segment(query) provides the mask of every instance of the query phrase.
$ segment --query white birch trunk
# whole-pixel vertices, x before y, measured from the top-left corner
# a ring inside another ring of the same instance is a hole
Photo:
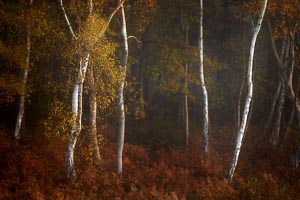
[[[28,71],[30,63],[31,45],[31,18],[28,14],[27,20],[26,35],[26,57],[24,69],[22,77],[22,88],[21,90],[22,92],[20,96],[19,102],[18,113],[16,121],[14,136],[15,140],[19,140],[21,136],[20,134],[22,123],[24,112],[26,91],[27,83]],[[30,0],[29,3],[29,7],[31,7],[33,3],[33,0]]]
[[[203,63],[203,0],[200,0],[200,29],[199,48],[200,62],[199,66],[200,70],[200,80],[201,88],[203,95],[203,120],[204,118],[203,127],[203,131],[202,129],[203,134],[204,150],[206,155],[208,156],[209,151],[208,128],[209,119],[208,110],[208,96],[205,84],[204,74]]]
[[[247,121],[250,106],[252,98],[253,90],[252,76],[253,62],[254,53],[257,36],[260,30],[264,15],[267,5],[268,0],[264,0],[263,6],[261,10],[257,25],[255,27],[252,39],[250,48],[250,52],[248,66],[247,80],[248,86],[248,91],[245,104],[242,121],[240,129],[237,137],[236,146],[233,157],[230,170],[229,173],[229,181],[233,181],[232,180],[238,160],[239,155],[242,144],[245,129]]]
[[[124,100],[123,96],[125,81],[128,56],[128,48],[127,35],[126,22],[125,13],[123,5],[121,6],[122,18],[121,30],[122,44],[122,55],[121,66],[123,69],[123,77],[119,87],[118,94],[118,102],[119,122],[119,127],[118,136],[117,149],[116,158],[117,168],[117,172],[118,174],[122,174],[123,170],[122,160],[123,154],[124,141],[125,133],[125,119]]]
[[[78,76],[76,82],[75,80],[72,96],[72,106],[73,120],[70,139],[68,145],[66,156],[65,166],[65,170],[68,178],[74,178],[74,180],[77,176],[75,169],[74,158],[75,147],[76,145],[77,139],[81,131],[82,107],[82,103],[83,85],[85,78],[86,73],[90,57],[90,53],[87,53],[84,58],[84,60],[80,59],[79,65]]]
[[[246,64],[247,66],[246,59],[246,55],[244,51],[243,54],[243,74],[242,83],[239,90],[237,110],[237,122],[236,133],[238,129],[239,130],[241,119],[241,101],[243,92],[246,79],[247,70],[246,69]],[[246,41],[245,36],[245,32],[244,30],[243,37],[243,45],[244,45]]]

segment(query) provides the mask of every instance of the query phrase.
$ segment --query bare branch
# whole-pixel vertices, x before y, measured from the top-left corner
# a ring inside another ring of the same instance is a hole
[[[124,1],[120,2],[117,8],[113,11],[109,17],[105,27],[100,33],[99,36],[100,37],[106,32],[112,19],[117,12],[123,5],[124,2],[122,2]]]
[[[68,17],[64,7],[63,2],[62,0],[59,0],[60,6],[62,10],[64,17],[69,29],[72,36],[75,40],[78,44],[78,38],[77,38],[73,29],[71,25]]]
[[[143,42],[134,36],[130,36],[126,39],[131,39],[131,38],[135,40],[136,42],[141,43]]]
[[[272,30],[271,25],[268,19],[267,22],[267,23],[270,36],[271,44],[273,51],[278,62],[280,66],[281,69],[283,65],[282,60],[281,60],[276,47],[275,42],[273,38]]]

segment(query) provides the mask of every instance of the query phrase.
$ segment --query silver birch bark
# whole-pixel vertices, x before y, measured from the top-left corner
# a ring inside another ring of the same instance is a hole
[[[239,90],[238,100],[237,104],[238,102],[237,109],[237,129],[235,130],[238,130],[240,126],[241,116],[241,102],[244,86],[246,77],[247,76],[243,75],[243,78],[241,86]],[[246,71],[246,69],[243,70]],[[246,74],[245,72],[244,74]]]
[[[185,118],[185,145],[188,146],[189,146],[189,134],[190,136],[189,129],[189,117],[188,100],[188,94],[187,96],[188,88],[188,69],[189,67],[187,62],[185,65],[185,76],[184,80],[185,94],[184,100]],[[189,34],[188,36],[189,30],[189,26],[186,22],[185,29],[185,42],[186,46],[188,46]]]
[[[29,15],[31,14],[28,14],[27,18],[26,33],[26,54],[25,65],[23,70],[22,81],[22,88],[21,90],[22,92],[20,96],[18,109],[18,113],[16,121],[14,136],[15,140],[19,140],[21,136],[20,134],[24,113],[26,90],[27,83],[28,71],[30,63],[31,45],[31,18]],[[34,0],[30,0],[29,3],[29,9],[32,5]]]
[[[232,180],[238,160],[239,155],[242,144],[242,142],[246,125],[250,106],[252,98],[253,90],[252,73],[253,65],[253,61],[255,46],[257,37],[260,30],[264,15],[267,5],[268,0],[264,0],[263,6],[260,13],[259,17],[258,22],[254,30],[250,48],[250,52],[248,66],[247,80],[248,86],[248,91],[244,108],[243,116],[241,126],[237,137],[236,146],[233,157],[230,170],[229,173],[229,181],[233,181]]]
[[[65,168],[68,178],[76,178],[76,174],[74,162],[74,153],[77,139],[81,131],[82,105],[83,84],[84,82],[90,58],[90,52],[84,52],[78,55],[79,59],[79,65],[77,70],[78,74],[74,84],[72,96],[72,104],[73,122],[72,126],[70,139],[69,141],[66,155]],[[80,46],[78,39],[69,20],[68,16],[65,10],[62,0],[59,0],[60,6],[65,20],[69,30],[78,47]],[[99,37],[103,36],[109,25],[113,17],[118,10],[121,6],[120,4],[112,13],[109,18],[106,24],[104,29],[100,32]],[[89,11],[91,15],[93,8],[93,1],[89,0]]]
[[[81,131],[82,105],[83,83],[84,82],[87,69],[90,57],[90,53],[89,52],[78,56],[79,58],[77,73],[78,73],[73,87],[72,100],[72,105],[73,121],[72,125],[70,138],[68,144],[65,163],[65,168],[67,175],[68,178],[75,178],[77,177],[75,169],[74,160],[74,155],[77,139]],[[76,35],[70,22],[64,7],[62,2],[64,1],[60,0],[60,6],[63,12],[64,18],[71,34],[77,45],[79,46],[79,43]]]
[[[239,90],[237,106],[237,122],[236,133],[238,129],[239,130],[241,119],[241,103],[242,95],[244,90],[244,86],[245,84],[247,71],[246,68],[247,63],[246,62],[246,54],[244,50],[243,55],[243,74],[242,83]],[[245,36],[245,30],[243,33],[243,43],[244,45],[246,41]]]
[[[203,127],[202,132],[203,130],[203,136],[204,150],[206,155],[208,156],[209,150],[208,128],[209,119],[208,110],[208,96],[205,84],[204,74],[203,63],[203,0],[200,0],[200,30],[199,47],[199,51],[200,61],[199,65],[200,71],[200,83],[203,96],[203,118],[204,122],[203,123]]]
[[[70,139],[68,143],[68,146],[66,155],[65,168],[67,175],[68,178],[74,178],[74,180],[77,176],[75,169],[74,158],[75,147],[76,145],[77,139],[81,131],[82,113],[82,103],[83,85],[85,78],[86,72],[88,65],[90,57],[91,56],[88,52],[84,58],[80,60],[78,74],[76,82],[75,81],[73,90],[72,99],[72,104],[73,122],[72,126]]]
[[[123,152],[124,143],[125,131],[125,119],[124,100],[123,96],[125,81],[128,56],[128,48],[127,33],[126,22],[125,13],[123,5],[121,6],[122,18],[121,28],[122,46],[122,53],[121,66],[123,70],[123,75],[122,80],[119,87],[118,94],[118,102],[119,122],[118,138],[117,147],[116,159],[117,167],[117,172],[118,174],[122,174],[123,168],[122,162]]]

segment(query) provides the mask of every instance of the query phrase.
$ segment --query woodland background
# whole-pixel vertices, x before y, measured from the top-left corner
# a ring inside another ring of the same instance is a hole
[[[122,50],[120,28],[122,21],[120,10],[116,13],[102,37],[97,37],[118,5],[118,1],[93,1],[93,15],[89,18],[89,1],[79,0],[67,0],[63,2],[71,23],[78,34],[79,48],[68,30],[59,2],[50,0],[38,1],[14,0],[0,0],[0,174],[0,199],[236,199],[298,199],[300,192],[300,150],[299,119],[297,109],[300,93],[299,47],[300,43],[300,2],[296,0],[270,0],[256,44],[254,59],[254,93],[239,162],[232,183],[227,180],[246,94],[246,71],[253,28],[257,20],[262,1],[226,0],[204,0],[204,71],[209,101],[209,156],[204,153],[202,132],[203,120],[203,105],[199,77],[199,0],[125,0],[124,5],[126,16],[129,52],[124,95],[126,120],[122,175],[116,172],[116,147],[118,131],[118,87],[124,75],[121,68]],[[72,125],[72,91],[77,72],[77,55],[87,48],[91,54],[90,64],[94,69],[88,68],[86,80],[83,84],[82,129],[77,141],[75,155],[76,179],[69,179],[64,169],[66,153]],[[95,161],[92,130],[89,124],[91,93],[96,89],[97,113],[97,141],[101,159]],[[25,110],[19,139],[13,138],[21,95],[25,96]],[[184,96],[188,96],[190,139],[188,147],[185,142],[185,121]],[[26,67],[26,29],[31,31],[30,64]],[[272,40],[278,49],[284,67],[280,68],[272,44]],[[22,74],[25,69],[29,70],[25,92],[23,88]],[[188,76],[184,71],[188,63]],[[187,89],[184,84],[186,77],[188,81]],[[189,37],[186,41],[186,29]]]

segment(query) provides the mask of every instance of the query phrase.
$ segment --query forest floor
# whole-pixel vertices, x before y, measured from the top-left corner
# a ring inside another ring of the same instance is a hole
[[[287,154],[290,150],[275,151],[267,145],[259,145],[249,142],[244,144],[234,178],[232,183],[228,183],[227,178],[234,145],[234,137],[220,138],[216,133],[212,136],[210,147],[210,155],[208,160],[202,152],[201,143],[199,136],[192,136],[190,148],[176,147],[172,146],[152,148],[126,144],[124,150],[124,173],[121,179],[115,172],[115,143],[107,143],[101,147],[102,163],[98,166],[94,165],[91,160],[90,152],[87,147],[77,147],[76,160],[76,168],[79,178],[75,181],[70,181],[65,177],[64,168],[64,163],[66,147],[66,142],[56,139],[47,138],[41,134],[36,134],[29,136],[24,136],[17,145],[11,138],[12,132],[7,130],[0,130],[0,199],[129,199],[141,200],[146,199],[176,200],[187,199],[191,200],[210,199],[272,199],[295,200],[300,199],[300,169],[290,169]]]

